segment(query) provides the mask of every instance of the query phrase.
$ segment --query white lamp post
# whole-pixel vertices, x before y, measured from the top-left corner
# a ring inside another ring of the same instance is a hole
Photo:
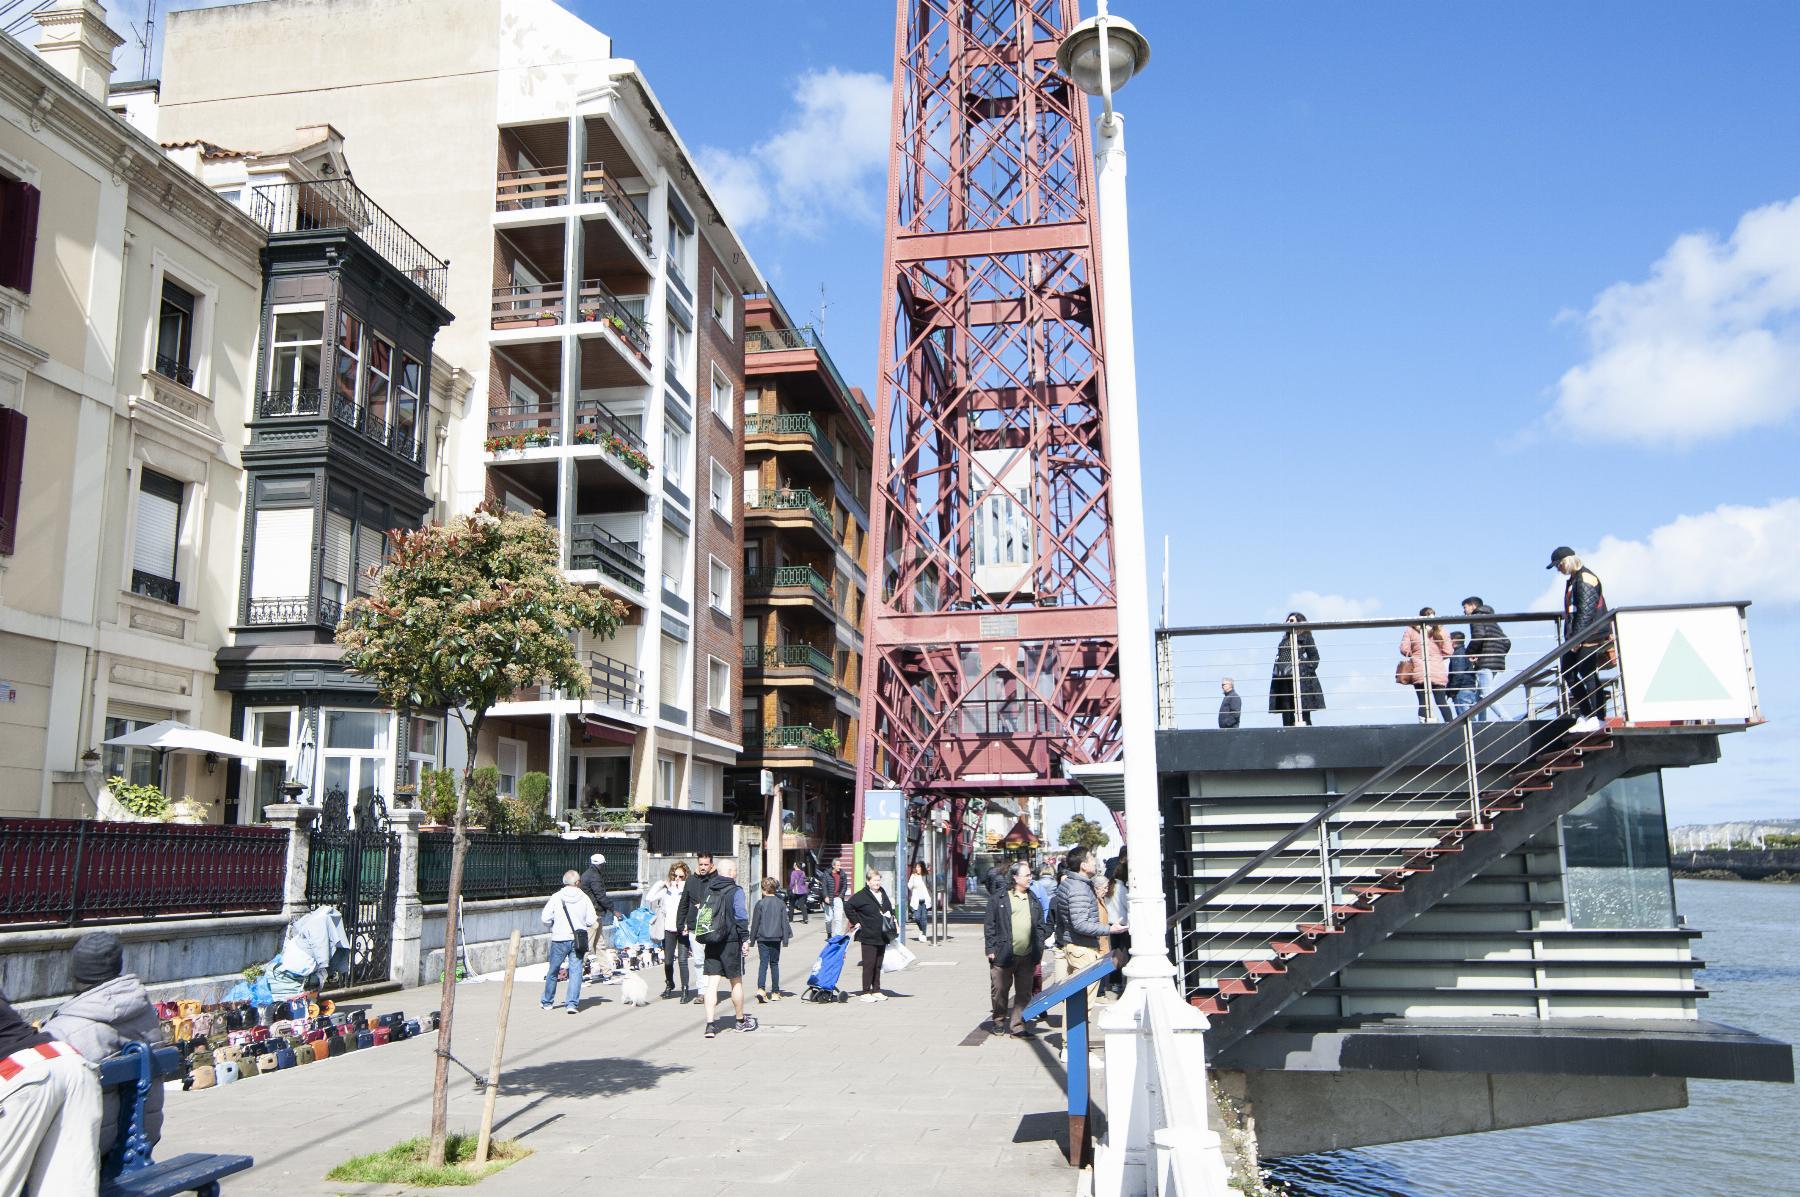
[[[1098,0],[1098,15],[1070,29],[1057,53],[1058,68],[1079,90],[1102,99],[1104,109],[1096,145],[1103,327],[1117,604],[1119,623],[1125,824],[1130,849],[1129,922],[1133,932],[1125,995],[1098,1020],[1105,1033],[1108,1134],[1096,1157],[1094,1193],[1101,1197],[1152,1193],[1164,1188],[1151,1174],[1181,1173],[1181,1191],[1224,1195],[1228,1178],[1217,1135],[1206,1128],[1207,1090],[1203,1036],[1207,1020],[1179,995],[1163,929],[1167,916],[1155,750],[1154,659],[1150,624],[1131,287],[1123,118],[1113,109],[1113,93],[1143,69],[1149,58],[1149,43],[1128,21],[1108,15],[1107,0]],[[1153,1043],[1152,1023],[1165,1037]]]

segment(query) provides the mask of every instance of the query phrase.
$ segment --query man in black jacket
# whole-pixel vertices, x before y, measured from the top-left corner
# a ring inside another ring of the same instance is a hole
[[[1470,617],[1467,655],[1475,673],[1475,702],[1479,703],[1493,691],[1506,667],[1506,657],[1511,647],[1510,641],[1494,618],[1495,611],[1478,596],[1470,596],[1462,601],[1462,610]],[[1490,714],[1496,719],[1505,719],[1499,703],[1478,714],[1476,722],[1485,722]]]
[[[1594,638],[1562,656],[1562,677],[1568,693],[1569,713],[1577,717],[1572,731],[1585,732],[1599,730],[1605,707],[1605,692],[1598,678],[1610,633],[1597,632]],[[1600,580],[1569,547],[1560,546],[1554,550],[1548,568],[1557,570],[1566,577],[1563,611],[1563,637],[1567,642],[1602,621],[1607,613],[1607,606]]]
[[[1225,678],[1220,682],[1223,696],[1218,713],[1218,727],[1222,729],[1234,729],[1240,726],[1242,701],[1240,696],[1235,690],[1234,678]]]
[[[1032,1036],[1022,1017],[1032,992],[1034,975],[1042,956],[1048,933],[1041,905],[1029,888],[1033,878],[1028,862],[1014,863],[1007,892],[990,897],[985,920],[985,948],[990,963],[992,1031],[999,1033],[1003,1027],[1021,1039]]]
[[[604,938],[607,919],[616,919],[617,913],[606,890],[602,873],[605,858],[600,852],[590,855],[590,861],[580,878],[579,886],[593,903],[600,918],[600,937]]]

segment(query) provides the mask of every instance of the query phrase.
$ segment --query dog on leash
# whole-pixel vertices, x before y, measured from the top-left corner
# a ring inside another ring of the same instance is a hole
[[[621,981],[621,999],[624,1004],[631,1006],[647,1006],[649,1002],[649,992],[647,984],[642,977],[636,973],[628,973]]]

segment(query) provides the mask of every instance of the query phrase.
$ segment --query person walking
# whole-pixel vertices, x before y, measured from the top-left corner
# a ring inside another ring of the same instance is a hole
[[[704,901],[715,869],[714,856],[709,852],[698,852],[695,859],[695,871],[685,884],[677,913],[677,930],[681,935],[692,936],[695,916],[700,904]],[[690,939],[688,947],[691,954],[699,952]],[[683,997],[684,1004],[689,998]]]
[[[98,1190],[103,1106],[97,1068],[82,1057],[74,1047],[30,1026],[0,993],[0,1194],[11,1197],[24,1193],[47,1196],[94,1194]]]
[[[1465,633],[1453,630],[1450,634],[1452,651],[1447,663],[1448,685],[1454,709],[1458,717],[1473,708],[1477,700],[1474,671],[1467,649]]]
[[[1022,861],[1013,864],[1008,891],[988,903],[984,928],[985,949],[990,965],[991,1028],[997,1035],[1003,1028],[1019,1039],[1033,1037],[1022,1017],[1032,994],[1034,977],[1048,937],[1043,908],[1031,891],[1032,877],[1030,864]]]
[[[1284,726],[1311,725],[1313,712],[1324,709],[1325,704],[1318,676],[1320,656],[1310,630],[1300,628],[1287,631],[1280,642],[1272,669],[1269,706],[1270,713],[1281,715]],[[1306,623],[1305,615],[1297,611],[1288,613],[1284,622],[1291,624]]]
[[[1096,884],[1100,892],[1102,921],[1111,920],[1126,929],[1110,935],[1110,950],[1119,971],[1105,978],[1100,986],[1100,993],[1122,996],[1125,986],[1125,979],[1122,971],[1130,953],[1128,864],[1122,861],[1105,882]]]
[[[563,874],[563,888],[548,898],[541,914],[541,921],[550,928],[548,966],[540,1007],[546,1011],[553,1009],[556,999],[559,969],[567,963],[568,987],[566,1001],[567,1014],[577,1014],[583,974],[582,964],[592,932],[598,924],[598,915],[591,900],[581,886],[581,874],[571,869]]]
[[[855,940],[861,947],[862,987],[860,1000],[866,1003],[889,1000],[880,985],[882,959],[886,946],[898,936],[893,901],[883,887],[883,876],[880,870],[871,868],[865,873],[866,885],[852,896],[845,906],[846,915],[855,927]]]
[[[1512,647],[1510,640],[1493,617],[1496,612],[1478,596],[1470,596],[1462,601],[1463,614],[1471,617],[1469,628],[1469,659],[1475,674],[1475,703],[1479,703],[1494,691],[1506,666],[1506,658]],[[1499,703],[1494,703],[1476,715],[1476,722],[1486,722],[1490,715],[1497,720],[1506,718]]]
[[[757,1002],[780,1000],[779,960],[782,948],[791,941],[791,914],[787,904],[778,896],[778,885],[773,877],[765,877],[761,884],[762,897],[758,899],[750,918],[750,938],[755,942],[759,955],[756,995]]]
[[[839,863],[834,863],[827,879],[826,916],[828,935],[845,934],[845,917],[842,904],[848,899],[850,893],[849,878]]]
[[[1395,680],[1399,685],[1411,685],[1416,691],[1419,723],[1431,723],[1433,701],[1441,711],[1445,722],[1451,722],[1456,715],[1448,687],[1448,659],[1451,654],[1451,642],[1440,623],[1431,622],[1408,626],[1403,632],[1400,644],[1401,660],[1396,667]],[[1425,619],[1435,619],[1436,613],[1432,607],[1422,607],[1418,614]]]
[[[713,978],[721,978],[727,984],[738,1031],[751,1032],[759,1027],[756,1019],[745,1014],[743,972],[750,945],[750,929],[746,897],[736,880],[737,862],[728,856],[706,878],[706,895],[693,913],[693,931],[703,950],[702,995],[706,1018],[704,1038],[715,1039],[718,986]]]
[[[792,913],[798,913],[803,923],[809,923],[809,886],[807,876],[800,862],[796,860],[788,876],[787,889]]]
[[[1598,676],[1608,652],[1609,633],[1598,633],[1562,656],[1562,676],[1567,695],[1569,714],[1577,719],[1571,731],[1583,733],[1599,730],[1605,713],[1606,695]],[[1557,570],[1566,577],[1562,615],[1562,633],[1565,643],[1604,620],[1608,610],[1601,580],[1570,547],[1560,546],[1553,551],[1548,568]]]
[[[1218,728],[1223,729],[1234,729],[1240,726],[1242,703],[1241,696],[1236,692],[1234,679],[1228,677],[1221,680],[1222,698],[1218,713]]]
[[[582,872],[580,881],[581,887],[593,904],[599,919],[593,947],[597,948],[605,944],[605,928],[607,920],[617,920],[617,911],[608,894],[603,877],[604,855],[600,853],[592,853],[586,868]]]
[[[1125,931],[1124,924],[1102,920],[1094,879],[1096,865],[1092,855],[1086,848],[1076,847],[1068,853],[1057,897],[1062,919],[1057,933],[1063,942],[1061,953],[1067,976],[1072,976],[1097,962],[1102,954],[1102,938]],[[1097,997],[1097,987],[1090,986],[1089,1001]]]
[[[688,936],[679,929],[680,907],[690,874],[685,863],[678,861],[670,865],[665,878],[653,885],[645,900],[653,911],[652,936],[662,942],[664,953],[665,989],[660,996],[666,1000],[679,994],[684,1004],[691,994]],[[677,966],[680,978],[680,990],[675,989]]]
[[[909,911],[919,929],[922,942],[930,943],[928,926],[931,904],[931,893],[924,863],[915,861],[907,881],[906,903]]]
[[[167,1040],[148,994],[137,975],[124,972],[122,943],[110,932],[94,932],[81,936],[72,947],[69,969],[72,982],[82,989],[58,1007],[43,1026],[43,1033],[75,1049],[83,1059],[96,1063],[120,1051],[127,1042],[156,1046]],[[159,1141],[163,1120],[163,1085],[152,1085],[144,1101],[142,1131],[151,1147]],[[118,1095],[110,1091],[103,1093],[103,1110],[99,1141],[103,1149],[117,1138]]]

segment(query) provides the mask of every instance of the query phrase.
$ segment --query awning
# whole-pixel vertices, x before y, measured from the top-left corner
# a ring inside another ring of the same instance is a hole
[[[1124,809],[1124,784],[1123,761],[1115,761],[1086,764],[1073,764],[1065,763],[1063,771],[1065,775],[1076,782],[1086,794],[1098,800],[1112,812],[1121,814]]]
[[[575,730],[584,740],[626,745],[633,745],[641,729],[629,724],[621,723],[593,715],[574,715],[570,718]]]
[[[1024,821],[1020,818],[1010,831],[999,841],[1002,846],[1008,847],[1023,846],[1036,847],[1039,843],[1038,837],[1034,834]]]
[[[103,741],[104,746],[153,748],[165,751],[182,751],[214,754],[220,756],[252,760],[287,761],[291,749],[258,747],[230,737],[194,728],[177,721],[166,720],[127,734]]]

